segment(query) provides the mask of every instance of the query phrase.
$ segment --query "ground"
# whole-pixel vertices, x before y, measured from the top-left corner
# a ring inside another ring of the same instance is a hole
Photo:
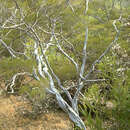
[[[31,103],[26,99],[21,96],[11,95],[7,96],[0,95],[0,130],[70,130],[74,129],[72,127],[73,125],[66,113],[65,113],[61,110],[54,110],[54,109],[44,112],[43,112],[36,117],[35,114],[36,113],[31,113],[32,107]],[[35,118],[32,117],[34,116]]]

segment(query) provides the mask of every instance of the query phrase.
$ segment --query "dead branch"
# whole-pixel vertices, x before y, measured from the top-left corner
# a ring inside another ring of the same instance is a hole
[[[94,70],[95,69],[95,65],[101,61],[103,57],[107,54],[112,47],[117,41],[119,37],[120,32],[117,28],[116,24],[117,20],[120,20],[121,17],[118,18],[120,19],[115,20],[113,21],[113,25],[116,32],[116,35],[114,39],[109,45],[106,49],[96,61],[94,61],[94,63],[92,65],[90,70],[87,75],[86,75],[84,80],[86,80]]]
[[[13,88],[15,84],[16,80],[17,77],[25,75],[31,76],[33,75],[28,72],[20,72],[22,73],[18,73],[13,76],[10,83],[6,86],[6,91],[9,87],[11,90],[12,91],[7,93],[14,93],[14,88]]]
[[[8,46],[7,45],[2,39],[0,39],[0,43],[6,48],[13,58],[16,58],[16,55],[13,53],[12,48],[11,48]]]
[[[89,0],[85,0],[85,14],[87,14],[88,8]]]

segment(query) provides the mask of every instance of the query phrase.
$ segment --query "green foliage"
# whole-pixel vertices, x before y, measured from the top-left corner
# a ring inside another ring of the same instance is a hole
[[[46,100],[45,100],[47,96],[46,93],[46,88],[50,87],[49,86],[48,81],[44,79],[45,80],[40,80],[40,82],[36,80],[31,79],[31,82],[29,77],[25,77],[25,80],[21,87],[18,90],[18,94],[25,97],[30,101],[32,105],[32,109],[31,114],[28,110],[27,113],[26,111],[27,115],[25,115],[31,119],[36,119],[38,116],[43,110],[45,104]]]
[[[47,80],[41,81],[40,82],[35,80],[33,80],[33,81],[21,86],[19,89],[19,92],[17,92],[21,95],[25,95],[31,100],[33,104],[38,105],[40,105],[45,98],[46,96],[46,90],[44,89],[48,88],[49,85],[48,84]]]
[[[63,49],[71,56],[80,64],[82,60],[82,50],[85,37],[85,30],[88,26],[88,35],[87,58],[87,67],[85,68],[85,72],[89,71],[89,67],[102,53],[113,40],[116,34],[115,30],[112,24],[114,20],[119,18],[121,13],[122,19],[116,23],[117,27],[120,31],[118,43],[121,46],[114,46],[111,53],[108,56],[104,57],[103,61],[98,65],[96,67],[100,73],[93,77],[99,78],[103,78],[107,80],[104,82],[90,85],[84,94],[86,98],[82,100],[82,104],[80,107],[80,111],[83,115],[86,125],[92,129],[99,129],[97,130],[106,129],[111,129],[116,130],[129,129],[129,122],[130,118],[128,115],[130,108],[129,104],[130,100],[129,92],[130,72],[128,68],[128,55],[130,51],[129,42],[130,42],[129,35],[129,26],[130,22],[129,13],[129,4],[128,0],[96,0],[91,0],[89,3],[89,8],[86,16],[84,13],[85,7],[85,1],[78,0],[70,1],[75,11],[74,13],[65,1],[66,0],[17,0],[18,4],[23,12],[24,16],[24,20],[29,26],[33,26],[34,29],[37,33],[41,40],[41,43],[48,43],[51,36],[52,28],[52,19],[57,19],[56,23],[55,32],[58,39]],[[10,55],[6,49],[0,44],[0,53],[3,58],[4,59],[0,59],[0,78],[5,80],[9,80],[12,76],[18,72],[24,72],[22,71],[32,72],[32,67],[36,64],[33,59],[25,60],[21,57],[14,59],[9,58]],[[18,52],[25,52],[28,56],[32,57],[32,53],[33,49],[32,46],[34,41],[27,36],[25,32],[17,29],[0,29],[0,38],[4,40],[7,45],[13,49]],[[55,47],[53,51],[49,48],[50,49],[47,53],[49,62],[52,68],[58,77],[63,81],[67,80],[76,79],[76,71],[74,65],[58,52]],[[23,84],[19,90],[19,94],[28,94],[31,99],[35,101],[41,101],[45,95],[43,85],[38,83],[34,84]],[[16,3],[9,0],[0,0],[0,5],[1,9],[0,13],[1,17],[0,27],[15,11]],[[19,24],[21,19],[20,11],[17,10],[15,22],[17,24]],[[71,46],[58,34],[62,34],[74,47],[74,50],[68,49]],[[22,43],[31,46],[26,48]],[[26,26],[25,25],[21,27],[26,30]],[[6,26],[12,25],[10,22]],[[21,79],[17,82],[21,83]],[[52,42],[56,45],[55,41]]]
[[[62,80],[60,81],[67,81],[65,80],[75,79],[76,77],[76,70],[74,65],[67,59],[59,53],[55,54],[54,51],[52,55],[51,56],[50,54],[48,58],[52,68],[57,76]]]
[[[90,128],[90,129],[101,130],[103,129],[103,123],[102,119],[101,119],[99,114],[103,113],[101,114],[103,114],[104,111],[102,110],[104,110],[102,106],[103,106],[102,102],[102,98],[104,98],[100,96],[100,89],[98,85],[96,84],[93,85],[89,88],[88,89],[87,93],[86,91],[85,93],[85,97],[82,101],[82,105],[80,107],[80,111],[83,115],[85,122],[86,126]]]
[[[14,58],[16,59],[10,58],[2,58],[4,59],[0,60],[0,77],[5,80],[9,80],[12,76],[19,72],[32,72],[32,69],[34,65],[35,67],[35,62],[32,60],[25,60],[21,58]]]
[[[102,60],[102,61],[97,67],[100,73],[97,76],[97,78],[103,78],[107,80],[103,83],[93,84],[89,86],[85,93],[85,98],[82,99],[82,105],[80,105],[80,111],[83,115],[86,125],[87,126],[91,129],[98,130],[104,129],[121,130],[123,129],[128,130],[130,127],[130,118],[129,114],[130,108],[129,101],[130,103],[130,96],[129,89],[130,91],[129,81],[130,71],[126,66],[126,62],[122,62],[123,59],[118,55],[118,51],[115,52],[117,53],[111,53]],[[121,48],[119,52],[121,53]]]
[[[37,26],[39,26],[44,30],[51,32],[50,28],[49,28],[45,25],[52,26],[51,19],[59,18],[57,19],[55,31],[59,33],[62,29],[62,33],[66,39],[72,43],[74,47],[75,51],[75,52],[65,49],[66,51],[76,59],[78,58],[80,62],[81,61],[82,55],[82,49],[84,41],[85,33],[85,29],[87,25],[89,29],[88,47],[87,49],[88,55],[88,63],[91,64],[105,49],[108,44],[113,40],[115,35],[115,31],[112,25],[113,20],[119,18],[120,12],[120,1],[116,1],[112,0],[106,1],[101,0],[99,1],[90,1],[89,3],[89,7],[88,14],[84,16],[84,6],[85,4],[79,0],[75,1],[71,1],[71,3],[75,11],[75,13],[73,13],[71,9],[68,5],[64,0],[52,0],[46,1],[38,0],[37,2],[33,0],[25,0],[21,2],[21,0],[17,1],[19,5],[23,10],[25,14],[25,18],[24,19],[28,24],[33,26],[37,18]],[[25,32],[18,32],[18,30],[13,30],[5,39],[7,44],[13,43],[13,47],[16,51],[23,50],[23,52],[25,48],[23,47],[21,43],[22,43],[23,39],[19,39],[19,37],[24,37],[24,41],[28,41],[28,37],[23,33]],[[129,48],[128,45],[128,38],[122,38],[124,37],[128,37],[128,26],[123,26],[120,37],[120,42],[124,49],[125,48]],[[127,7],[126,6],[127,0],[122,1],[123,8],[122,6],[122,15],[123,19],[126,19],[126,22],[122,23],[123,25],[129,21],[127,17],[128,17],[128,11],[125,10],[129,8]],[[42,42],[46,43],[50,37],[50,35],[40,30],[36,27],[35,29],[40,37],[43,41]],[[15,5],[15,3],[7,1],[6,3],[2,0],[3,3],[7,5],[7,7],[6,5],[7,10]],[[8,32],[8,28],[5,33],[2,31],[3,34],[0,36],[6,36],[4,35]],[[64,39],[58,38],[62,41]],[[38,14],[38,16],[36,12],[40,12]],[[69,46],[66,42],[65,44]],[[5,56],[9,56],[9,52],[8,55]],[[123,37],[122,36],[123,33]]]
[[[25,43],[26,47],[24,53],[25,51],[26,56],[31,57],[33,57],[34,47],[34,41],[32,39],[28,39],[28,42]]]

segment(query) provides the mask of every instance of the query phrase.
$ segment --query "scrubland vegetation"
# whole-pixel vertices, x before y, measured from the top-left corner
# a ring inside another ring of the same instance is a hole
[[[127,0],[0,0],[0,87],[0,95],[4,94],[9,95],[20,95],[26,97],[34,105],[38,104],[37,107],[45,101],[48,95],[53,95],[57,101],[62,110],[64,110],[75,124],[74,129],[77,130],[81,129],[100,130],[130,130],[130,49],[130,2]]]

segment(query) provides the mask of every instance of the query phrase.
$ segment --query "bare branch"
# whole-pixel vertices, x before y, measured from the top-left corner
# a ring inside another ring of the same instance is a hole
[[[72,12],[76,12],[75,11],[73,7],[70,2],[70,0],[66,0],[67,4],[68,4],[72,11]]]
[[[48,61],[44,53],[42,46],[41,47],[43,58],[44,58],[48,68],[50,71],[52,75],[53,75],[57,82],[59,87],[65,92],[71,102],[72,102],[72,98],[70,94],[67,90],[67,89],[63,87],[60,80],[56,74],[55,74]]]
[[[84,71],[86,63],[87,54],[86,51],[87,46],[88,32],[88,28],[86,28],[85,41],[84,41],[83,54],[82,64],[80,72],[80,77],[83,78]]]
[[[72,103],[73,108],[78,114],[78,97],[80,93],[81,90],[84,86],[83,82],[80,80],[85,78],[83,76],[85,67],[87,55],[86,50],[87,46],[88,32],[88,28],[86,28],[85,40],[84,43],[83,52],[82,65],[80,71],[80,75],[79,73],[80,76],[78,80],[78,85],[77,90],[74,96]]]
[[[11,55],[12,57],[16,58],[16,56],[13,52],[11,48],[8,46],[7,45],[2,39],[0,39],[0,43],[6,48]]]
[[[94,79],[90,80],[86,80],[83,82],[102,82],[107,80],[105,79]]]
[[[74,47],[73,44],[69,41],[61,34],[62,35],[60,35],[63,40],[70,45],[73,49],[74,51]],[[56,34],[56,33],[55,32],[55,34]]]
[[[89,0],[85,0],[85,14],[87,14],[88,8]]]
[[[7,46],[7,44],[2,39],[0,39],[0,42],[8,51],[11,55],[13,58],[16,58],[17,57],[16,55],[24,55],[27,59],[30,59],[28,56],[27,57],[25,53],[18,52],[14,51],[11,47]],[[15,55],[15,54],[17,54]]]
[[[14,87],[16,80],[17,77],[23,75],[27,75],[31,76],[33,75],[28,72],[21,72],[23,73],[18,73],[13,76],[11,80],[11,83],[6,86],[6,91],[8,88],[8,86],[11,90],[12,91],[7,93],[14,93],[13,85]]]
[[[56,98],[60,107],[66,112],[68,113],[71,120],[77,124],[78,127],[79,125],[79,127],[84,129],[85,130],[86,130],[86,128],[84,124],[84,123],[79,116],[68,104],[62,97],[58,91],[56,89],[54,85],[54,82],[52,76],[49,74],[48,69],[45,63],[45,68],[44,66],[43,70],[48,77],[50,81],[50,87],[51,89],[48,91],[51,92],[51,93],[56,95]],[[60,81],[61,80],[57,79],[59,84],[60,86]],[[66,92],[66,90],[62,90],[65,92]],[[44,64],[43,61],[42,59],[42,63]],[[56,78],[58,78],[57,76]]]
[[[21,24],[17,24],[12,26],[8,26],[4,27],[6,26],[1,26],[2,29],[16,29],[16,28],[21,26],[25,24],[26,23],[19,23]]]
[[[84,85],[85,87],[85,83],[90,82],[103,82],[107,80],[105,79],[93,79],[91,80],[84,80],[83,83],[84,81]],[[68,89],[66,90],[69,90],[73,88],[77,89],[78,85],[74,85],[66,88]],[[63,90],[62,93],[64,93]]]
[[[68,58],[75,66],[76,67],[77,75],[79,72],[79,67],[77,63],[75,62],[73,58],[72,58],[62,49],[58,40],[56,37],[55,33],[53,33],[54,38],[57,43],[58,50],[59,49],[62,53],[62,54]]]
[[[95,69],[95,65],[101,61],[103,57],[107,54],[112,47],[114,43],[115,44],[116,43],[119,37],[120,32],[117,28],[116,25],[116,21],[118,20],[114,20],[113,23],[113,25],[117,33],[116,34],[115,38],[109,45],[106,49],[96,61],[94,61],[94,62],[91,67],[91,68],[87,75],[86,75],[84,80],[86,80],[94,70]],[[121,18],[117,19],[120,20],[120,19]]]
[[[70,94],[67,90],[67,89],[62,86],[61,83],[60,79],[57,76],[53,71],[49,63],[45,54],[46,51],[44,49],[37,34],[31,26],[30,28],[31,30],[34,35],[35,41],[36,39],[35,46],[35,50],[34,55],[35,53],[36,60],[38,64],[38,68],[41,76],[44,78],[45,77],[41,74],[44,74],[41,72],[44,72],[45,76],[46,74],[50,81],[50,90],[48,89],[49,93],[50,91],[51,93],[56,95],[56,98],[58,102],[60,107],[66,112],[69,114],[70,119],[76,123],[80,128],[84,128],[84,130],[86,130],[86,128],[84,124],[84,123],[79,116],[68,104],[61,96],[59,92],[57,90],[54,85],[54,82],[52,76],[56,79],[57,82],[59,87],[65,92],[71,102],[72,102],[72,98]],[[39,53],[38,48],[40,47],[42,54],[40,57]],[[49,38],[52,39],[52,38],[53,37]],[[49,69],[50,73],[48,71]]]

